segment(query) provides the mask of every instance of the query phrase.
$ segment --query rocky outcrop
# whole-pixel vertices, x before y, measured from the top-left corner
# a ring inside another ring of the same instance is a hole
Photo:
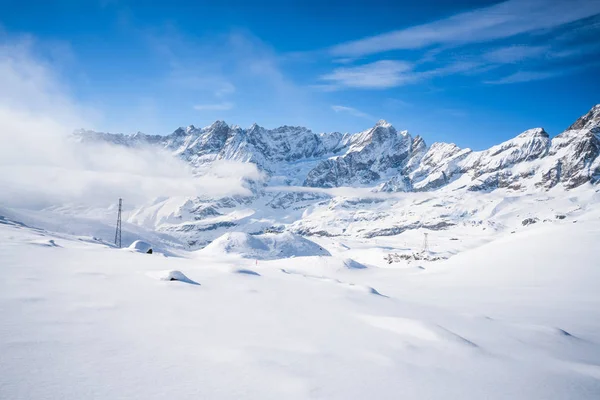
[[[345,154],[322,161],[308,173],[304,185],[314,187],[323,187],[327,188],[359,184],[364,185],[373,183],[379,180],[390,171],[399,171],[406,166],[413,153],[413,143],[418,151],[423,151],[424,143],[420,138],[415,142],[407,131],[397,132],[393,126],[385,121],[381,120],[372,128],[355,135],[350,139],[350,143]]]
[[[547,188],[555,187],[560,181],[568,190],[588,182],[597,183],[600,179],[600,105],[597,105],[585,115],[580,118],[566,131],[552,139],[552,144],[549,150],[551,160],[550,167],[543,170],[540,184]]]
[[[460,163],[471,153],[471,149],[461,149],[454,144],[442,143],[437,142],[432,145],[422,159],[418,167],[409,176],[411,186],[414,191],[426,191],[436,189],[449,183],[455,174],[462,171]]]

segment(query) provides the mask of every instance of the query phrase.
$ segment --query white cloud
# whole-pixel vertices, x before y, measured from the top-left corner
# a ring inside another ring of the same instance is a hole
[[[509,75],[500,79],[485,82],[491,84],[502,84],[519,83],[546,79],[558,76],[563,75],[563,71],[519,71]]]
[[[260,175],[253,164],[226,167],[227,174],[213,170],[201,171],[202,176],[197,177],[188,164],[159,149],[135,149],[106,144],[82,144],[73,140],[71,133],[74,128],[93,125],[86,117],[94,114],[73,99],[50,65],[43,63],[31,54],[31,47],[27,42],[0,43],[0,154],[0,204],[24,208],[37,208],[66,203],[83,204],[90,207],[113,204],[116,198],[124,197],[129,205],[140,205],[159,196],[179,196],[249,194],[243,183],[243,178],[257,179]]]
[[[347,113],[354,116],[363,118],[374,119],[372,116],[359,110],[355,108],[346,106],[338,105],[332,105],[331,107],[334,112],[339,113]]]
[[[595,53],[600,53],[600,41],[593,41],[595,42],[586,43],[566,44],[555,50],[549,51],[548,57],[553,59],[566,58],[574,58],[591,55]],[[600,31],[598,33],[600,36]]]
[[[442,67],[419,71],[414,70],[412,64],[403,61],[387,60],[382,60],[373,63],[351,67],[336,68],[332,73],[322,76],[321,79],[330,82],[322,89],[327,90],[335,90],[343,88],[378,89],[384,89],[411,84],[427,79],[440,76],[477,71],[481,67],[481,63],[462,61],[454,62]]]
[[[509,84],[543,80],[577,73],[587,69],[596,68],[600,67],[600,61],[594,60],[590,62],[577,64],[569,67],[565,67],[534,71],[536,70],[528,70],[518,71],[496,80],[490,80],[484,83],[491,84]]]
[[[200,111],[223,111],[230,110],[234,107],[234,103],[230,102],[220,102],[222,103],[204,104],[194,105],[193,109]]]
[[[377,88],[381,89],[399,86],[410,81],[413,77],[409,73],[412,69],[412,65],[406,62],[390,60],[383,60],[372,63],[353,67],[348,67],[336,68],[332,73],[322,76],[321,79],[327,81],[336,86],[356,88]]]
[[[330,49],[331,54],[337,57],[355,57],[395,50],[425,48],[434,45],[456,45],[483,42],[512,37],[520,34],[557,28],[562,25],[596,15],[600,13],[600,2],[585,0],[509,0],[491,6],[457,14],[447,18],[424,24],[340,44]]]

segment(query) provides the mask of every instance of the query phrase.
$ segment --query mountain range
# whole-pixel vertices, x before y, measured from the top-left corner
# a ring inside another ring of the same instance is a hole
[[[253,196],[212,199],[206,197],[161,199],[134,212],[129,220],[183,237],[191,247],[202,247],[219,235],[233,228],[251,233],[260,233],[271,230],[290,230],[304,234],[338,235],[349,234],[368,236],[390,235],[416,227],[442,227],[462,221],[467,217],[436,217],[429,210],[416,221],[408,221],[378,224],[376,229],[365,227],[358,230],[345,227],[340,229],[339,213],[317,223],[315,217],[317,207],[334,209],[342,204],[365,214],[357,220],[356,212],[349,218],[350,223],[378,220],[389,221],[396,201],[381,196],[385,194],[424,192],[430,197],[469,196],[473,193],[488,194],[500,189],[507,197],[543,194],[553,190],[568,191],[582,186],[596,188],[600,178],[600,103],[552,139],[543,128],[530,129],[509,140],[482,151],[461,148],[452,143],[437,142],[428,146],[423,138],[395,128],[382,119],[371,128],[354,134],[334,132],[317,134],[304,127],[284,126],[269,130],[254,124],[246,129],[220,121],[203,128],[179,128],[167,136],[142,134],[124,135],[81,130],[75,132],[75,137],[82,142],[101,141],[123,146],[160,146],[197,169],[220,159],[255,164],[267,176],[263,183],[250,185]],[[339,187],[366,188],[369,196],[340,197],[325,190]],[[283,215],[274,210],[287,210]]]

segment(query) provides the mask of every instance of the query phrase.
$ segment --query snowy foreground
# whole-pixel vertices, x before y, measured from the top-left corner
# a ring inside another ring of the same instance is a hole
[[[419,243],[423,232],[415,231],[383,239],[315,239],[325,255],[273,259],[273,237],[255,239],[233,234],[236,244],[256,243],[268,257],[257,260],[222,251],[232,246],[225,242],[203,251],[185,252],[163,246],[150,255],[127,249],[117,249],[89,237],[61,234],[29,227],[6,218],[0,220],[0,399],[307,399],[600,399],[600,213],[592,210],[576,217],[531,225],[476,242],[477,233],[458,229],[430,233],[431,250],[456,254],[445,261],[386,264],[381,255],[402,249],[406,242]]]

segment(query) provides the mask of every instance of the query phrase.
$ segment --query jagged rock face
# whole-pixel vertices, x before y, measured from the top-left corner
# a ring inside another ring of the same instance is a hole
[[[461,170],[459,163],[463,160],[471,153],[471,149],[461,149],[454,144],[436,142],[430,147],[421,160],[418,167],[409,176],[410,183],[413,190],[418,191],[425,191],[435,189],[447,184],[454,175]]]
[[[277,194],[273,199],[266,203],[266,205],[274,209],[286,209],[293,208],[297,210],[305,208],[309,205],[322,200],[328,200],[331,196],[321,193],[297,192],[289,192],[285,193],[283,192]]]
[[[407,192],[411,191],[413,187],[410,178],[403,175],[399,175],[392,178],[385,182],[379,187],[379,191],[384,192]]]
[[[406,175],[419,167],[420,163],[428,150],[425,142],[422,137],[416,136],[413,140],[411,144],[411,154],[409,159],[403,171],[404,174]]]
[[[596,183],[600,181],[600,105],[596,105],[586,114],[580,118],[564,132],[553,138],[549,153],[552,160],[551,166],[542,171],[542,178],[539,185],[548,188],[555,187],[560,181],[568,189],[577,187],[587,182]]]
[[[413,191],[425,191],[437,189],[448,184],[458,176],[468,175],[472,182],[469,186],[469,190],[492,190],[499,187],[510,187],[520,178],[531,174],[520,172],[516,175],[507,170],[517,164],[542,158],[548,153],[550,145],[549,135],[541,128],[535,128],[522,133],[515,138],[483,151],[473,152],[469,149],[461,149],[454,144],[442,143],[434,143],[419,161],[418,167],[405,176],[396,176],[382,186],[382,190],[389,191],[405,190],[409,188]]]
[[[149,135],[139,132],[132,135],[116,134],[80,129],[75,131],[74,134],[77,139],[82,142],[104,142],[126,146],[136,146],[146,144],[156,144],[161,142],[164,140],[164,136],[156,135]]]
[[[547,133],[541,128],[535,128],[524,132],[513,139],[509,140],[482,152],[472,152],[464,161],[461,166],[462,172],[470,172],[474,178],[487,173],[494,172],[514,165],[521,162],[534,160],[545,156],[548,152],[551,142]]]
[[[581,117],[572,125],[566,131],[575,130],[579,130],[599,128],[600,124],[600,103],[591,109],[588,113]]]
[[[219,159],[224,159],[245,162],[252,162],[267,170],[272,170],[272,164],[284,161],[293,161],[303,158],[313,157],[318,151],[323,151],[319,137],[306,128],[285,126],[271,130],[266,129],[254,124],[247,131],[235,126],[230,127],[222,121],[218,121],[209,127],[200,129],[187,129],[179,142],[175,140],[168,140],[164,146],[170,149],[175,149],[175,153],[193,163],[200,164]],[[177,139],[181,133],[177,131],[172,136]]]
[[[319,137],[306,128],[285,126],[271,130],[268,130],[255,124],[246,133],[248,143],[254,146],[268,161],[295,161],[299,159],[312,157],[320,151],[323,151]]]
[[[340,157],[340,158],[322,161],[314,169],[309,172],[304,184],[306,186],[328,188],[336,187],[348,184],[352,181],[359,184],[367,184],[380,178],[380,175],[368,168],[368,164],[355,160],[354,157]]]
[[[596,184],[600,178],[600,137],[598,128],[600,124],[596,123],[595,129],[569,130],[559,135],[553,139],[550,153],[554,160],[552,167],[543,173],[542,184],[548,188],[555,186],[558,182],[562,182],[565,187],[569,189],[579,186],[589,181]]]
[[[377,181],[390,169],[399,170],[405,166],[412,153],[413,140],[407,131],[398,132],[388,123],[382,120],[377,123],[375,127],[357,134],[351,138],[349,147],[345,154],[321,162],[309,172],[304,182],[305,186],[329,188],[355,184],[369,184]]]
[[[441,143],[434,143],[420,161],[417,168],[405,176],[399,175],[384,183],[380,189],[384,191],[426,191],[438,189],[460,178],[467,190],[474,191],[488,191],[500,188],[520,190],[532,185],[549,188],[560,182],[567,188],[572,188],[587,182],[595,182],[599,180],[598,135],[594,133],[597,125],[592,118],[584,116],[579,126],[589,127],[581,130],[569,130],[551,140],[546,132],[541,128],[530,129],[512,139],[483,151],[473,152],[469,149],[461,149],[453,144]]]
[[[203,128],[197,128],[192,125],[186,128],[179,128],[171,134],[166,136],[137,134],[131,136],[120,134],[110,134],[87,131],[77,131],[76,135],[83,141],[100,140],[120,145],[133,146],[145,144],[154,144],[159,145],[171,151],[176,155],[196,166],[222,159],[246,162],[251,162],[268,171],[275,170],[275,163],[286,162],[292,162],[300,159],[311,158],[331,153],[336,149],[344,147],[344,135],[336,134],[340,137],[316,135],[307,128],[286,126],[270,130],[254,124],[247,131],[237,126],[228,126],[224,121],[217,121],[210,126]]]

